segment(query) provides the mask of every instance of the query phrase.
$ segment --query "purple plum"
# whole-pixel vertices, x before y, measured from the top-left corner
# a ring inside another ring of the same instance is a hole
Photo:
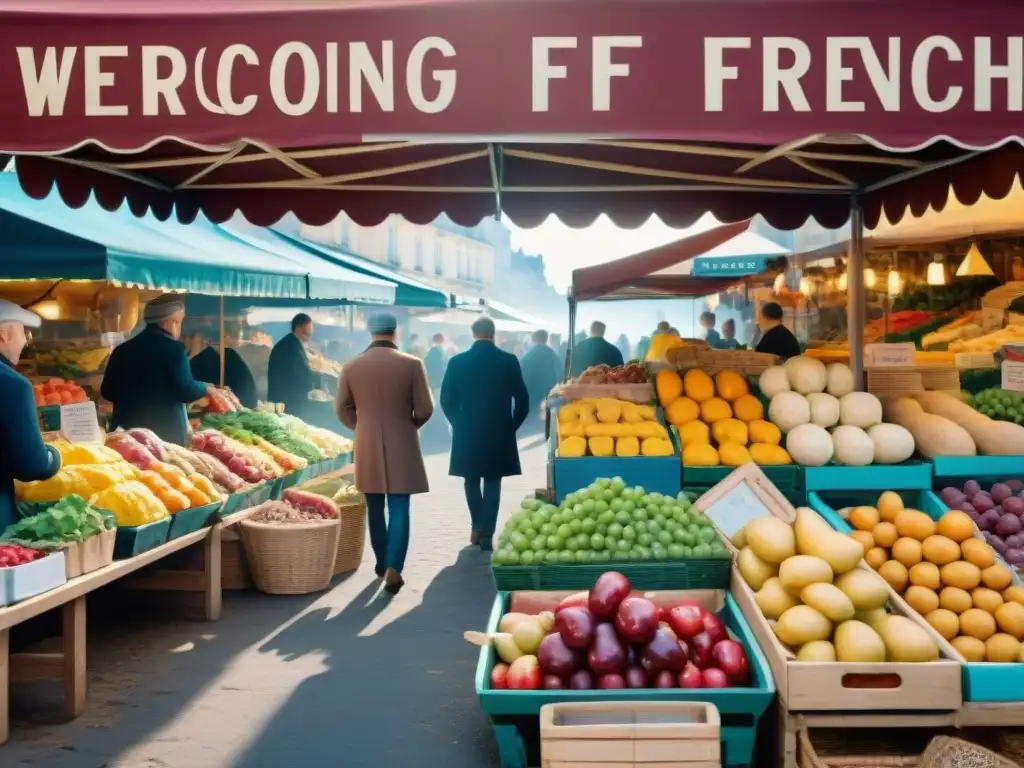
[[[1024,516],[1024,499],[1015,496],[1011,496],[1004,501],[1002,505],[1004,511],[1020,517]]]
[[[1018,479],[1013,479],[1005,481],[1005,483],[1010,489],[1014,494],[1021,492],[1024,488],[1024,482]]]
[[[1002,539],[990,532],[987,531],[983,534],[986,541],[995,551],[1001,555],[1005,554],[1008,548]]]
[[[1007,548],[1020,548],[1024,547],[1024,537],[1017,534],[1011,534],[1005,538],[1004,543]]]
[[[1020,532],[1022,527],[1020,518],[1010,513],[1004,513],[994,527],[994,532],[1001,537],[1006,537]]]
[[[1011,489],[1004,483],[995,483],[992,487],[990,493],[993,499],[997,504],[1001,504],[1006,499],[1013,495]]]
[[[995,525],[1000,519],[999,513],[992,509],[988,509],[980,515],[976,523],[982,531],[989,531],[993,530]]]
[[[968,498],[975,496],[981,489],[980,485],[976,480],[971,480],[964,483],[963,492]]]
[[[946,487],[941,490],[939,495],[942,500],[949,508],[954,509],[958,508],[966,499],[965,495],[958,489],[954,487]]]
[[[970,498],[971,503],[979,513],[983,513],[995,506],[995,504],[991,496],[987,493],[983,492],[979,492],[979,493]]]
[[[1004,555],[1005,558],[1008,563],[1013,566],[1020,566],[1024,565],[1024,549],[1018,549],[1007,549]]]

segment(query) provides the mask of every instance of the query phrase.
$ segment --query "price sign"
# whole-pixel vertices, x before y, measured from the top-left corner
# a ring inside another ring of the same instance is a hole
[[[108,332],[100,334],[100,341],[102,346],[108,348],[113,348],[119,345],[125,341],[125,337],[123,333],[117,332]]]
[[[866,344],[865,349],[866,367],[905,367],[914,366],[916,346],[912,343],[895,343],[891,344],[882,343],[878,344]]]
[[[1019,392],[1024,392],[1024,362],[1013,360],[1006,360],[1002,363],[1001,370],[1001,387],[1005,390]]]
[[[719,531],[731,540],[750,520],[771,514],[771,512],[746,482],[740,482],[705,510],[705,514],[712,521]]]
[[[91,401],[60,406],[60,432],[70,443],[102,442],[104,433],[99,424],[95,403]]]

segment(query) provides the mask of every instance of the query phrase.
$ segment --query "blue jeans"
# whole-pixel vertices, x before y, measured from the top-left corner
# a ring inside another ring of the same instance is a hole
[[[500,504],[501,478],[486,479],[476,478],[465,478],[464,482],[465,494],[471,517],[472,530],[480,532],[482,542],[487,540],[494,536]]]
[[[367,493],[365,496],[367,505],[368,525],[371,543],[378,567],[390,567],[401,573],[403,569],[408,549],[410,532],[410,494],[379,494]],[[385,518],[385,503],[388,511]]]

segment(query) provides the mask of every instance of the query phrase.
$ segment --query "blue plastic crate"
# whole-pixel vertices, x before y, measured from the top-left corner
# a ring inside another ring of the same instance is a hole
[[[167,542],[172,521],[170,515],[160,520],[140,526],[128,527],[118,527],[115,540],[114,559],[125,559],[133,557],[163,544]]]
[[[935,457],[931,460],[934,478],[951,481],[942,484],[952,484],[955,480],[965,481],[971,479],[992,478],[997,481],[1012,478],[1024,478],[1024,456],[1016,455],[1005,455],[1003,456],[943,456]]]
[[[932,485],[932,465],[926,462],[907,462],[902,464],[886,465],[872,465],[857,467],[831,464],[819,467],[808,467],[804,469],[806,491],[854,491],[880,489],[897,491],[930,489]]]
[[[681,461],[679,445],[673,431],[667,430],[674,449],[673,455],[664,457],[601,457],[585,456],[573,458],[562,458],[557,456],[557,429],[553,428],[548,440],[548,486],[554,490],[556,504],[561,503],[568,494],[588,486],[599,478],[621,477],[627,486],[641,486],[649,493],[656,492],[675,497],[681,489]],[[664,426],[663,415],[659,407],[658,412],[659,422]],[[552,425],[557,424],[557,410],[552,416]]]
[[[1003,702],[1024,701],[1024,663],[963,663],[962,669],[963,699],[970,702]],[[862,494],[850,495],[826,494],[824,497],[812,491],[809,495],[809,504],[825,518],[834,529],[847,533],[853,529],[842,519],[837,510],[843,507],[861,504],[874,504],[877,499],[869,500]],[[949,509],[931,490],[912,493],[900,493],[905,505],[923,511],[936,520]],[[1020,578],[1014,574],[1015,583],[1020,584]]]
[[[168,540],[173,540],[199,530],[208,524],[214,515],[222,506],[223,502],[219,501],[213,503],[180,511],[172,515],[168,536]]]
[[[502,768],[528,768],[525,731],[535,727],[541,707],[546,704],[567,702],[636,701],[694,701],[709,702],[718,708],[722,721],[722,766],[748,766],[753,763],[759,721],[774,699],[775,685],[770,668],[751,629],[731,596],[727,593],[725,604],[721,612],[727,626],[746,650],[754,684],[749,688],[697,689],[543,690],[496,690],[490,688],[490,672],[496,661],[493,647],[481,648],[474,681],[482,709],[492,720]],[[486,631],[495,632],[509,602],[510,593],[502,592],[496,596]]]

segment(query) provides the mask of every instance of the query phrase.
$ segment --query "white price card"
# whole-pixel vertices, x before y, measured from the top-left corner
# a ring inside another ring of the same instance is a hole
[[[705,514],[714,524],[719,531],[731,540],[750,520],[772,514],[764,503],[756,494],[747,482],[740,482],[705,510]]]
[[[117,332],[104,332],[100,336],[101,345],[106,348],[113,348],[119,345],[125,341],[125,337],[123,333]]]
[[[1001,387],[1005,390],[1019,392],[1024,392],[1024,362],[1013,360],[1006,360],[1002,362],[1001,371]]]
[[[94,401],[85,402],[61,406],[60,432],[66,440],[72,443],[103,442],[104,433],[99,424],[96,407]]]
[[[880,343],[876,344],[866,344],[865,351],[866,367],[872,368],[879,367],[906,367],[913,366],[915,362],[915,353],[916,349],[913,343]]]

